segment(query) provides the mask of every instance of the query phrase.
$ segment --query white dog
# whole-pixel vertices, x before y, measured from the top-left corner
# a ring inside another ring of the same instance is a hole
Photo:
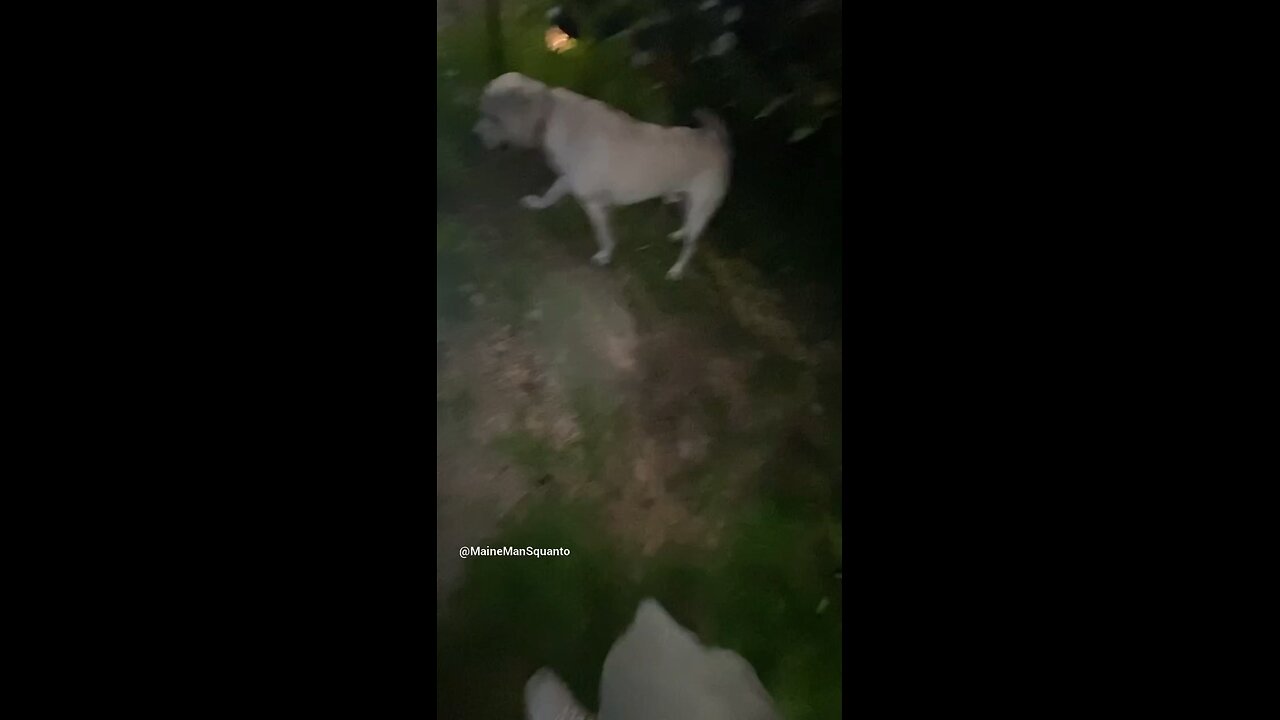
[[[613,645],[605,659],[599,685],[599,720],[650,720],[656,718],[710,720],[780,720],[772,699],[749,662],[732,650],[703,645],[698,636],[675,621],[657,601],[649,597],[641,602],[631,625]],[[561,679],[547,667],[535,672],[525,686],[526,717],[530,720],[585,720],[590,717]]]
[[[633,204],[660,196],[669,202],[684,199],[683,226],[668,237],[684,241],[682,251],[666,277],[680,279],[696,247],[697,240],[728,190],[731,151],[729,137],[721,120],[704,110],[695,113],[703,128],[665,127],[637,120],[601,102],[561,88],[553,88],[518,73],[507,73],[487,84],[480,101],[481,118],[474,129],[489,150],[506,144],[529,148],[543,148],[549,164],[559,177],[543,196],[525,196],[520,203],[529,209],[545,209],[570,192],[583,207],[594,229],[600,250],[591,259],[600,266],[610,263],[614,247],[607,216],[609,207]]]

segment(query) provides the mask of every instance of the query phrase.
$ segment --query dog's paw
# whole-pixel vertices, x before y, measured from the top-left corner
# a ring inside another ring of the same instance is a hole
[[[611,254],[601,251],[592,256],[591,262],[598,266],[607,266],[611,260]]]
[[[525,208],[535,210],[542,209],[543,207],[540,197],[533,195],[526,195],[519,200],[520,205]]]
[[[674,231],[668,235],[668,239],[674,242],[678,242],[682,240],[684,236],[684,232],[683,229],[679,229]]]
[[[671,280],[678,280],[682,278],[684,273],[684,268],[679,266],[673,266],[666,274],[666,279]]]

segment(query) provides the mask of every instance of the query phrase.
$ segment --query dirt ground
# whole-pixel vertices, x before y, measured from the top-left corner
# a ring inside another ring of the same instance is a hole
[[[750,485],[784,440],[796,435],[818,445],[833,442],[828,406],[839,400],[819,397],[822,368],[839,368],[839,337],[807,346],[783,311],[780,298],[764,286],[748,265],[719,256],[714,247],[702,247],[692,273],[679,284],[660,278],[678,250],[662,238],[677,221],[656,203],[630,210],[614,266],[603,269],[588,264],[592,240],[571,198],[543,214],[517,207],[517,199],[547,181],[534,156],[507,155],[474,159],[492,180],[483,195],[455,203],[453,238],[442,251],[465,269],[452,275],[447,261],[438,280],[454,315],[439,318],[437,329],[437,588],[441,606],[462,575],[458,547],[483,544],[504,517],[518,511],[523,501],[548,493],[599,500],[618,539],[649,557],[669,542],[715,548],[726,523],[720,509],[753,490]]]

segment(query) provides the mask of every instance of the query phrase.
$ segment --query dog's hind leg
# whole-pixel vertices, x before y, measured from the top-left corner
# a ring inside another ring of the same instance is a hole
[[[535,195],[528,195],[520,199],[520,204],[526,208],[538,210],[547,208],[559,201],[570,189],[569,180],[564,176],[560,176],[541,198]]]
[[[693,194],[687,198],[685,224],[676,232],[683,241],[683,246],[676,262],[667,273],[667,279],[674,280],[681,278],[696,248],[697,241],[709,220],[719,206],[721,197]]]
[[[665,196],[663,202],[666,204],[672,204],[677,205],[677,213],[683,214],[687,211],[688,201],[687,197],[681,193],[672,193]],[[683,227],[670,233],[667,237],[673,242],[677,242],[681,240],[683,236]]]
[[[583,202],[583,207],[593,227],[600,250],[591,259],[593,263],[602,266],[606,265],[610,262],[614,248],[614,242],[608,224],[608,206],[599,202]]]

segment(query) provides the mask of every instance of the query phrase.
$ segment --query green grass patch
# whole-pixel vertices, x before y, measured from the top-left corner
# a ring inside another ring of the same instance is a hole
[[[798,429],[793,429],[785,434],[775,447],[770,458],[758,473],[756,489],[766,499],[783,511],[802,517],[838,516],[841,511],[840,498],[842,480],[838,469],[832,466],[832,456],[816,445],[810,437]]]
[[[437,401],[438,409],[442,411],[448,419],[456,423],[465,422],[470,416],[475,404],[470,392],[465,388],[451,397]]]
[[[602,481],[605,477],[607,459],[615,454],[626,436],[625,418],[616,401],[611,400],[595,386],[583,384],[572,388],[570,394],[572,404],[583,433],[579,446],[581,465],[588,479],[592,481]]]
[[[507,524],[488,546],[503,547],[569,548],[570,557],[485,557],[468,559],[463,584],[456,593],[437,634],[437,708],[440,718],[523,718],[522,695],[524,683],[538,667],[551,666],[584,704],[597,707],[599,677],[607,650],[626,627],[636,606],[635,590],[619,572],[624,563],[606,540],[608,536],[595,508],[550,500],[531,508],[522,519]]]
[[[540,479],[551,474],[560,462],[560,454],[545,441],[526,432],[514,432],[500,437],[494,440],[494,446],[510,458],[513,463],[527,472],[531,478]]]
[[[704,637],[740,653],[754,666],[785,717],[794,719],[839,717],[842,604],[841,582],[833,576],[841,561],[838,540],[830,523],[815,522],[815,518],[794,515],[764,503],[746,515],[724,553],[715,555],[704,583],[712,611],[703,613],[707,623],[701,630]],[[825,597],[826,605],[819,611]]]
[[[451,218],[438,218],[436,228],[437,247],[436,251],[437,271],[436,281],[437,309],[439,317],[447,320],[462,321],[470,318],[471,310],[469,298],[463,286],[474,282],[475,259],[468,243],[468,228],[461,223]]]
[[[749,384],[752,390],[758,393],[772,394],[793,392],[798,388],[800,380],[806,369],[804,365],[791,359],[776,353],[766,353],[756,364],[750,377]]]
[[[763,503],[747,510],[722,550],[710,552],[678,548],[667,549],[646,568],[641,594],[657,598],[677,620],[697,633],[704,642],[737,651],[751,663],[787,718],[838,718],[841,694],[840,653],[843,594],[834,573],[840,565],[838,532],[829,523],[793,516]]]
[[[569,558],[475,558],[468,560],[464,580],[441,624],[437,649],[438,711],[445,717],[491,718],[520,717],[522,685],[537,667],[551,666],[589,709],[597,709],[599,679],[606,653],[628,625],[641,598],[653,596],[680,622],[710,644],[734,649],[750,661],[788,719],[837,717],[840,705],[840,638],[842,602],[840,583],[833,574],[840,565],[839,525],[794,516],[765,504],[750,507],[723,549],[713,552],[670,546],[653,559],[641,560],[618,549],[595,507],[549,499],[529,508],[525,517],[508,523],[491,543],[491,547],[568,547]],[[641,572],[634,576],[623,569],[638,566]]]
[[[528,230],[517,223],[478,227],[454,215],[444,215],[437,218],[437,301],[441,317],[451,320],[466,320],[474,315],[473,296],[480,294],[483,302],[501,321],[513,324],[521,322],[530,305],[530,300],[535,284],[540,281],[541,266],[537,258],[538,243],[529,241]]]

